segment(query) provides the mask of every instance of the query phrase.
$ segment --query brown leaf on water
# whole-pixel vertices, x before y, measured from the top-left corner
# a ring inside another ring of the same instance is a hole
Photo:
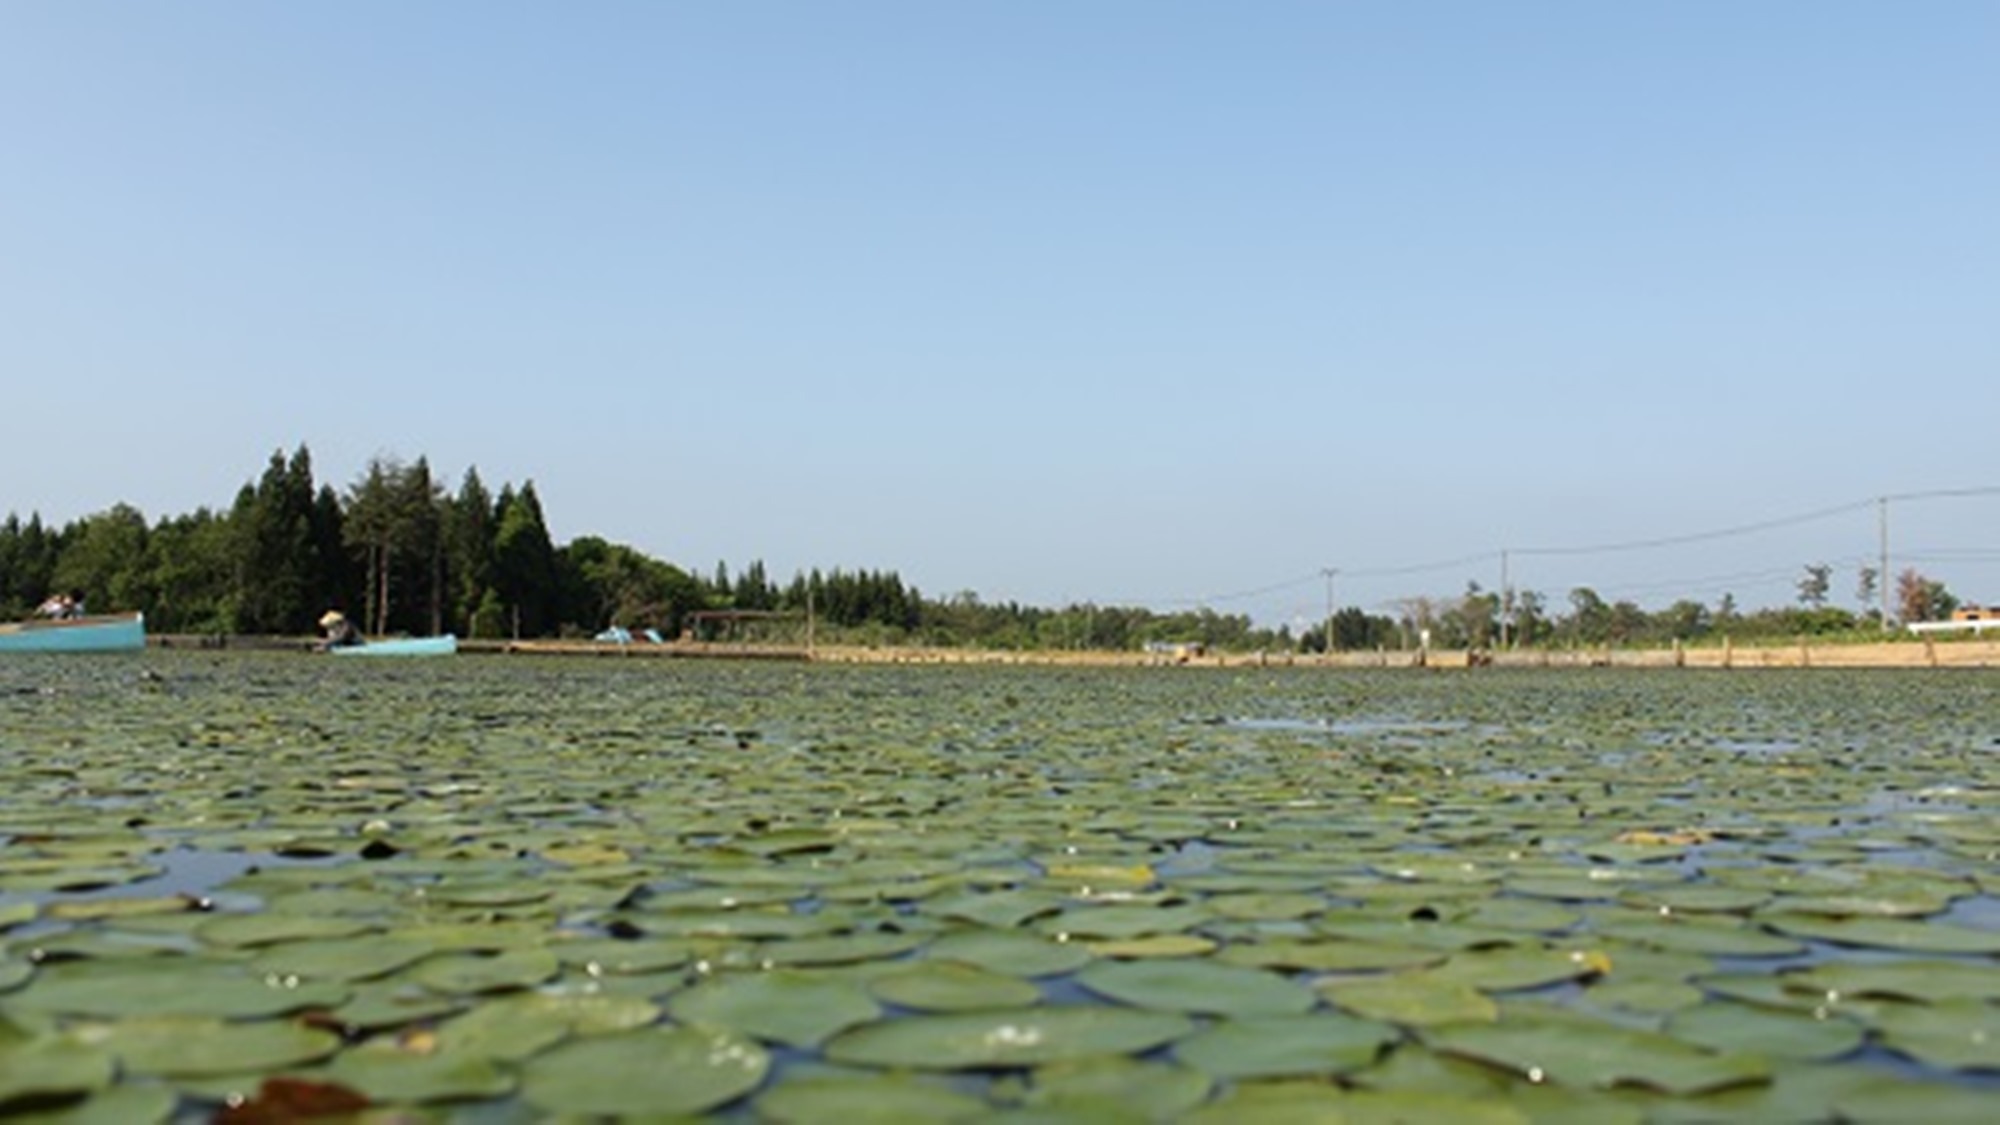
[[[243,1102],[225,1106],[212,1118],[214,1125],[283,1125],[349,1115],[367,1108],[370,1103],[367,1097],[343,1085],[286,1078],[272,1078],[264,1081],[255,1096]]]

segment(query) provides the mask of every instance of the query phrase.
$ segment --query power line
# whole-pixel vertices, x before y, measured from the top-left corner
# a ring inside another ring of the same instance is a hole
[[[1816,522],[1894,503],[2000,496],[1999,484],[1885,494],[1771,519],[1684,534],[1583,545],[1546,545],[1497,549],[1431,562],[1338,568],[1341,577],[1360,579],[1402,577],[1504,562],[1508,556],[1555,558],[1654,550],[1759,534]],[[1202,605],[1244,600],[1298,588],[1322,579],[1327,568],[1255,588],[1204,597],[1165,599],[1153,604]],[[1613,588],[1615,592],[1711,588],[1722,582],[1772,580],[1793,573],[1790,569],[1692,579],[1688,581]],[[1918,561],[1944,560],[1985,561],[2000,557],[2000,551],[1970,548],[1901,553],[1903,558]],[[1865,556],[1838,560],[1843,564],[1866,564]],[[1886,583],[1889,576],[1881,575],[1877,580]]]

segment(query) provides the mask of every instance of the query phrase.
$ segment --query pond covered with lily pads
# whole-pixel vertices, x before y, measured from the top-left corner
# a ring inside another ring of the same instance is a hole
[[[502,1123],[564,1119],[1465,1122],[1986,1121],[2000,1082],[2000,675],[1970,671],[1407,671],[838,667],[472,657],[406,662],[156,651],[138,657],[13,659],[0,664],[0,1115],[39,1122],[288,1121],[327,1111],[360,1121]]]

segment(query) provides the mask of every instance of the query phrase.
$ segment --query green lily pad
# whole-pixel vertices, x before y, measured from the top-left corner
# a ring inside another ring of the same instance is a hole
[[[2000,965],[1933,959],[1887,962],[1827,962],[1784,976],[1787,988],[1807,993],[1938,1002],[1956,999],[2000,1000]]]
[[[4,1023],[0,1023],[0,1108],[35,1099],[53,1099],[87,1095],[111,1085],[114,1072],[112,1056],[104,1050],[69,1035],[29,1035]]]
[[[386,980],[360,983],[352,987],[349,998],[329,1013],[337,1022],[358,1031],[382,1031],[446,1017],[461,1011],[468,1001],[458,996],[441,995],[407,982]]]
[[[1927,1005],[1890,1005],[1881,1010],[1873,1021],[1886,1047],[1932,1066],[1963,1070],[2000,1070],[2000,1006],[1970,999],[1944,1001]]]
[[[1179,1042],[1174,1047],[1174,1056],[1185,1064],[1219,1079],[1235,1079],[1347,1073],[1371,1064],[1382,1050],[1399,1038],[1399,1032],[1386,1024],[1332,1013],[1227,1019]]]
[[[330,1031],[285,1021],[226,1022],[216,1018],[165,1017],[128,1018],[112,1024],[78,1028],[77,1037],[112,1052],[126,1071],[179,1078],[240,1073],[297,1066],[330,1056],[340,1049],[342,1040]]]
[[[1494,1001],[1467,983],[1426,972],[1407,972],[1375,977],[1324,980],[1315,987],[1332,1003],[1359,1016],[1409,1026],[1426,1026],[1455,1022],[1491,1022],[1499,1015]]]
[[[688,1023],[727,1029],[767,1041],[800,1047],[815,1047],[838,1032],[876,1018],[882,1010],[861,986],[841,977],[799,970],[775,970],[766,972],[728,974],[715,977],[670,998],[668,1009],[675,1019]]]
[[[892,1125],[984,1119],[992,1108],[984,1101],[944,1085],[907,1074],[862,1075],[820,1075],[784,1080],[756,1097],[754,1105],[761,1119],[806,1125],[833,1120],[860,1125]]]
[[[1040,1007],[993,1012],[922,1015],[874,1023],[844,1032],[826,1044],[825,1055],[834,1062],[938,1070],[1034,1065],[1093,1055],[1143,1052],[1183,1037],[1194,1025],[1180,1014],[1117,1008],[1077,1007]]]
[[[1100,1118],[1129,1114],[1148,1121],[1174,1120],[1206,1100],[1214,1084],[1206,1074],[1182,1066],[1140,1061],[1120,1056],[1101,1056],[1035,1068],[1023,1104],[1034,1109],[1072,1113]]]
[[[551,1114],[656,1115],[696,1114],[724,1106],[758,1088],[770,1067],[770,1057],[759,1045],[729,1032],[706,1028],[650,1029],[582,1039],[563,1044],[529,1060],[522,1069],[521,1094],[532,1105]]]
[[[1930,953],[2000,954],[2000,931],[1982,930],[1935,921],[1920,922],[1889,918],[1837,918],[1798,914],[1761,916],[1765,925],[1788,935],[1846,945]]]
[[[890,958],[909,952],[926,944],[930,938],[922,934],[887,932],[872,932],[767,943],[759,947],[761,954],[770,964],[795,967],[844,964]]]
[[[426,1051],[410,1050],[393,1041],[373,1040],[341,1053],[326,1070],[327,1077],[378,1102],[424,1103],[496,1098],[512,1093],[516,1084],[512,1074],[489,1057],[446,1050]]]
[[[85,961],[43,966],[29,985],[10,995],[8,1003],[24,1010],[110,1018],[145,1015],[211,1016],[221,1018],[257,1018],[340,1004],[350,995],[346,986],[330,982],[301,982],[294,979],[255,974],[229,966],[179,963],[178,959],[150,958],[126,961]]]
[[[1772,899],[1772,892],[1760,889],[1705,884],[1687,885],[1643,886],[1626,891],[1620,896],[1622,901],[1641,908],[1667,908],[1670,912],[1746,914]]]
[[[1232,894],[1211,896],[1206,904],[1217,916],[1230,919],[1272,921],[1305,918],[1325,912],[1329,904],[1323,896],[1301,893],[1266,892]]]
[[[488,1001],[444,1023],[436,1032],[439,1053],[517,1062],[574,1034],[595,1035],[637,1029],[657,1022],[662,1009],[643,998],[590,992],[537,991],[511,994]]]
[[[965,962],[1003,974],[1024,977],[1039,977],[1071,972],[1092,961],[1095,955],[1083,945],[1055,941],[1024,933],[982,929],[949,934],[935,940],[921,952],[924,958]]]
[[[549,948],[563,964],[580,968],[592,976],[624,976],[654,973],[684,966],[695,956],[692,943],[664,940],[585,939],[554,944]]]
[[[1313,991],[1285,977],[1267,971],[1206,961],[1099,961],[1076,973],[1075,981],[1091,991],[1123,1003],[1160,1010],[1217,1015],[1271,1015],[1303,1013],[1317,1004]]]
[[[1673,1094],[1687,1094],[1765,1080],[1770,1072],[1769,1064],[1759,1055],[1717,1054],[1664,1035],[1590,1021],[1507,1011],[1499,1023],[1451,1025],[1430,1030],[1424,1036],[1432,1048],[1508,1068],[1534,1082],[1547,1080],[1578,1087],[1642,1086]]]
[[[1253,967],[1344,972],[1414,968],[1442,963],[1448,955],[1445,950],[1361,941],[1281,939],[1228,945],[1217,953],[1216,959],[1224,963]]]
[[[162,1084],[122,1084],[98,1091],[79,1101],[65,1103],[58,1108],[9,1111],[7,1118],[9,1125],[159,1125],[168,1121],[179,1099],[178,1092]]]
[[[1454,1125],[1525,1125],[1544,1120],[1519,1107],[1490,1099],[1457,1094],[1416,1090],[1362,1090],[1351,1093],[1339,1103],[1339,1120],[1345,1125],[1404,1125],[1417,1122],[1450,1122]]]
[[[450,994],[470,994],[499,992],[528,988],[553,978],[560,971],[560,963],[553,952],[546,949],[524,949],[489,955],[465,954],[438,955],[419,963],[407,973],[407,977],[435,991]]]
[[[319,941],[289,941],[263,948],[251,962],[252,967],[263,973],[317,980],[348,982],[380,978],[416,963],[435,951],[434,946],[389,935],[368,935]]]
[[[1042,991],[1027,980],[961,962],[921,960],[874,978],[868,988],[880,1000],[917,1010],[940,1012],[1023,1007],[1039,1002]]]
[[[1806,1014],[1772,1010],[1740,1003],[1715,1002],[1678,1011],[1668,1020],[1664,1030],[1679,1039],[1717,1051],[1761,1053],[1776,1059],[1807,1061],[1838,1058],[1860,1048],[1866,1034],[1862,1026],[1833,1014],[1820,1019]]]
[[[1513,948],[1468,951],[1455,954],[1442,965],[1429,971],[1438,983],[1456,983],[1484,991],[1509,991],[1536,988],[1564,981],[1584,979],[1610,971],[1612,967],[1609,957],[1596,949],[1517,947]]]
[[[368,932],[373,924],[361,919],[288,914],[258,913],[215,917],[204,922],[197,930],[198,935],[209,944],[227,947],[254,947],[283,942],[346,938]]]
[[[1066,909],[1055,915],[1039,920],[1034,926],[1043,933],[1070,939],[1125,939],[1160,934],[1180,933],[1214,916],[1206,908],[1191,905],[1147,906],[1124,906],[1115,905]]]
[[[1260,1125],[1346,1125],[1345,1109],[1350,1096],[1337,1085],[1314,1081],[1285,1080],[1274,1082],[1238,1082],[1216,1100],[1196,1108],[1180,1119],[1184,1125],[1236,1125],[1243,1122],[1256,1122]]]

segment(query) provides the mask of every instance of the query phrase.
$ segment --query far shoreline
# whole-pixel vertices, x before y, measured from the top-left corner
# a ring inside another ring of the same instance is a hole
[[[1488,668],[1698,668],[1721,669],[1796,668],[1984,668],[2000,666],[2000,640],[1907,640],[1852,643],[1715,644],[1630,649],[1600,646],[1568,649],[1471,650],[1457,649],[1353,651],[1337,653],[1049,650],[1003,650],[900,645],[876,646],[821,644],[813,647],[681,641],[658,644],[562,640],[461,640],[460,651],[467,654],[792,662],[824,664],[986,666],[1472,670]],[[182,650],[311,651],[310,638],[161,634],[148,637],[149,648]]]

